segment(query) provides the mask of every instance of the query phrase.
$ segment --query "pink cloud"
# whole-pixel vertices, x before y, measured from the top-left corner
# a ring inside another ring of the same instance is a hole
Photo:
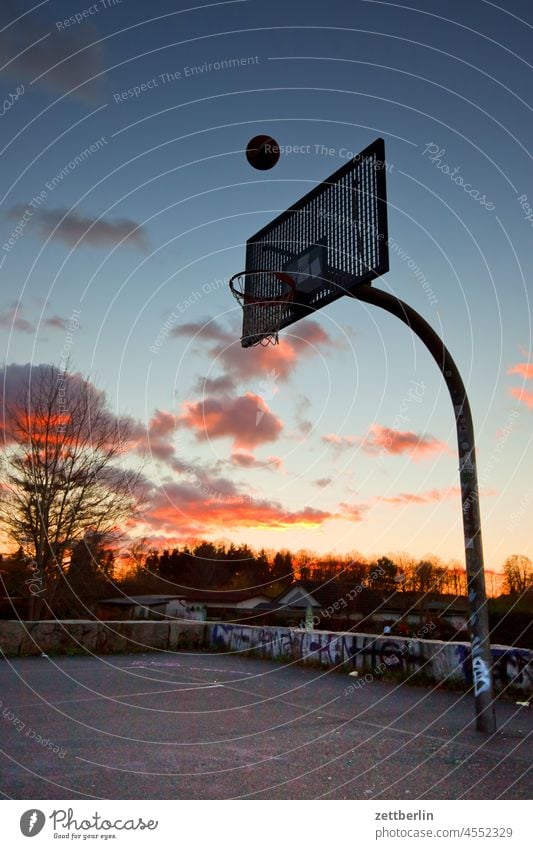
[[[322,436],[322,441],[323,441],[339,449],[343,449],[351,447],[360,443],[360,438],[353,436],[341,436],[333,433]]]
[[[200,441],[228,437],[234,440],[234,451],[248,451],[261,444],[276,441],[283,430],[283,422],[271,412],[262,398],[252,393],[247,393],[237,397],[221,399],[213,397],[197,402],[185,402],[184,411],[179,418],[180,426],[190,428],[195,434],[196,439]]]
[[[239,332],[227,330],[215,321],[203,322],[191,322],[175,327],[171,335],[178,337],[192,337],[209,344],[208,352],[212,360],[216,360],[233,379],[247,380],[254,377],[262,377],[269,373],[276,373],[277,379],[283,382],[289,379],[300,358],[316,355],[318,348],[329,349],[341,347],[341,343],[332,339],[319,323],[311,319],[307,319],[298,326],[298,331],[291,330],[293,335],[280,336],[279,346],[258,347],[242,349],[239,339]]]
[[[429,490],[421,493],[401,493],[395,496],[388,497],[382,496],[378,496],[378,500],[396,506],[402,506],[408,504],[424,504],[439,502],[451,498],[457,498],[461,493],[460,487],[455,486],[446,488]]]
[[[370,428],[369,432],[371,435],[364,438],[361,442],[362,448],[366,453],[373,454],[384,452],[392,455],[411,454],[413,459],[418,460],[433,454],[449,451],[447,444],[430,435],[423,435],[412,432],[394,430],[375,423]]]
[[[509,390],[510,395],[517,399],[521,403],[528,407],[529,409],[533,409],[533,392],[519,387],[510,387]]]
[[[361,522],[369,508],[368,505],[362,504],[354,505],[342,502],[339,506],[341,511],[340,515],[338,517],[354,522]]]
[[[44,320],[43,324],[47,327],[54,329],[58,329],[66,331],[69,323],[68,319],[63,318],[57,315],[51,317]]]
[[[363,438],[355,436],[344,436],[333,433],[323,436],[322,440],[334,447],[339,452],[360,445],[363,451],[369,454],[387,453],[393,455],[408,453],[416,460],[421,459],[432,454],[449,450],[447,444],[429,435],[422,435],[407,431],[403,432],[391,429],[375,423],[369,430],[369,435]]]
[[[270,456],[263,460],[256,458],[253,454],[245,452],[236,452],[232,454],[230,462],[234,466],[247,469],[261,469],[282,472],[284,471],[283,462],[282,458],[275,456]]]
[[[178,426],[176,419],[172,413],[156,409],[153,416],[147,424],[131,420],[129,421],[131,437],[130,450],[140,454],[145,454],[153,458],[170,464],[174,460],[175,448],[172,437]]]
[[[35,325],[22,317],[20,306],[15,302],[9,307],[0,312],[0,328],[4,328],[10,330],[15,330],[24,333],[32,334],[37,329]]]
[[[16,364],[12,363],[0,369],[0,428],[6,441],[12,441],[13,437],[11,416],[13,409],[27,411],[30,423],[35,417],[35,427],[39,428],[39,424],[30,400],[32,391],[36,394],[40,386],[44,386],[52,392],[57,389],[58,381],[65,376],[56,366],[45,364]],[[105,407],[105,393],[99,390],[79,373],[67,375],[63,399],[64,409],[67,410],[76,403],[82,393],[86,397],[94,412],[101,412]],[[64,424],[68,416],[58,410],[57,424]],[[110,419],[114,419],[118,430],[124,420],[117,418],[109,414]]]
[[[529,380],[533,379],[533,363],[517,363],[511,367],[507,370],[507,374],[511,375],[513,374],[517,374],[521,375],[524,379]]]
[[[293,511],[285,510],[279,503],[264,499],[256,501],[245,495],[239,493],[230,485],[231,492],[217,490],[214,484],[208,491],[204,486],[197,487],[190,484],[171,484],[162,489],[154,490],[151,507],[144,515],[143,522],[149,525],[152,532],[181,533],[184,537],[202,533],[208,533],[215,530],[244,527],[264,527],[276,529],[299,526],[315,527],[332,518],[333,514],[306,506],[299,510]]]

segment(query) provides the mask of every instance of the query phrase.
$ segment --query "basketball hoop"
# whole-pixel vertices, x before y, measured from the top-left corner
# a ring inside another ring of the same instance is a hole
[[[278,334],[283,320],[287,315],[295,296],[295,282],[288,273],[268,270],[251,270],[238,273],[230,279],[229,284],[232,293],[242,307],[244,315],[243,328],[243,339],[247,339],[247,346],[265,346],[278,344]]]

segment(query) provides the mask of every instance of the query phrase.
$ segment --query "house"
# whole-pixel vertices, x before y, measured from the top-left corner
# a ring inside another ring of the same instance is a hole
[[[260,594],[251,594],[249,590],[200,590],[184,587],[178,595],[153,595],[123,596],[99,600],[95,605],[95,615],[100,619],[112,620],[121,619],[164,619],[169,618],[205,620],[208,616],[212,618],[223,616],[229,611],[235,611],[252,609],[268,600],[267,596]]]
[[[94,611],[97,618],[104,620],[160,619],[174,617],[187,619],[192,618],[198,618],[188,614],[187,606],[181,597],[173,595],[141,595],[137,596],[123,596],[98,600],[94,606]]]
[[[440,618],[458,631],[465,627],[468,615],[467,598],[433,593],[407,592],[390,592],[374,590],[363,585],[333,579],[325,582],[315,581],[299,581],[283,592],[274,600],[270,608],[286,614],[288,618],[299,612],[303,618],[309,606],[320,628],[327,629],[329,621],[348,620],[354,624],[361,621],[370,621],[387,623],[402,622],[407,625],[417,625],[429,618]]]

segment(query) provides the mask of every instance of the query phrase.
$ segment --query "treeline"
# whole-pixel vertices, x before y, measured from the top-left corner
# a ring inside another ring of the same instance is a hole
[[[161,550],[151,549],[141,539],[126,551],[112,550],[98,534],[87,534],[84,539],[75,545],[57,583],[51,608],[58,615],[81,616],[95,600],[120,594],[135,595],[155,593],[172,594],[182,589],[205,590],[229,589],[255,591],[273,598],[297,581],[312,581],[322,584],[338,579],[353,586],[362,582],[369,586],[368,576],[372,573],[371,588],[379,592],[419,592],[467,596],[466,571],[457,560],[445,562],[432,554],[418,560],[403,552],[369,559],[359,553],[319,555],[307,550],[256,551],[245,544],[212,543],[200,540],[189,545]],[[3,607],[9,607],[10,599],[39,599],[40,577],[29,555],[20,548],[15,554],[0,556],[0,572],[2,583]],[[524,597],[533,585],[532,561],[523,555],[513,555],[504,562],[502,572],[487,573],[487,591],[490,596]]]
[[[378,591],[409,591],[446,593],[466,595],[466,572],[458,562],[445,563],[435,556],[429,556],[420,560],[401,554],[370,559],[357,552],[345,555],[318,555],[307,550],[270,552],[264,549],[255,551],[248,546],[200,541],[195,544],[163,551],[151,550],[136,558],[130,569],[129,581],[153,576],[178,585],[204,589],[248,589],[256,587],[273,594],[280,592],[295,581],[310,581],[324,583],[337,579],[354,584],[366,580],[370,573],[378,573],[378,577],[373,579],[372,588]]]
[[[254,550],[245,544],[239,545],[198,541],[190,545],[162,550],[146,550],[142,542],[129,553],[129,565],[122,577],[122,583],[147,587],[151,581],[161,581],[197,589],[245,589],[256,588],[273,596],[297,581],[310,581],[324,583],[338,578],[355,585],[377,571],[380,576],[371,583],[374,589],[380,591],[430,592],[463,596],[467,594],[466,571],[459,561],[453,560],[446,562],[431,554],[419,560],[404,552],[368,559],[358,552],[341,555],[334,554],[320,555],[307,550],[293,552],[287,549],[280,551]],[[523,594],[533,583],[533,573],[530,560],[522,555],[514,555],[505,561],[502,572],[487,572],[487,591],[490,596]]]

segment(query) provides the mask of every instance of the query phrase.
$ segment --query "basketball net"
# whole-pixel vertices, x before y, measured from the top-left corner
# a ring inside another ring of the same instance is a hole
[[[295,291],[295,283],[291,276],[284,272],[259,270],[240,272],[232,277],[229,282],[232,293],[243,309],[244,318],[243,325],[243,338],[250,339],[249,346],[263,346],[279,344],[278,334],[283,320],[288,314],[289,307],[294,299]]]

